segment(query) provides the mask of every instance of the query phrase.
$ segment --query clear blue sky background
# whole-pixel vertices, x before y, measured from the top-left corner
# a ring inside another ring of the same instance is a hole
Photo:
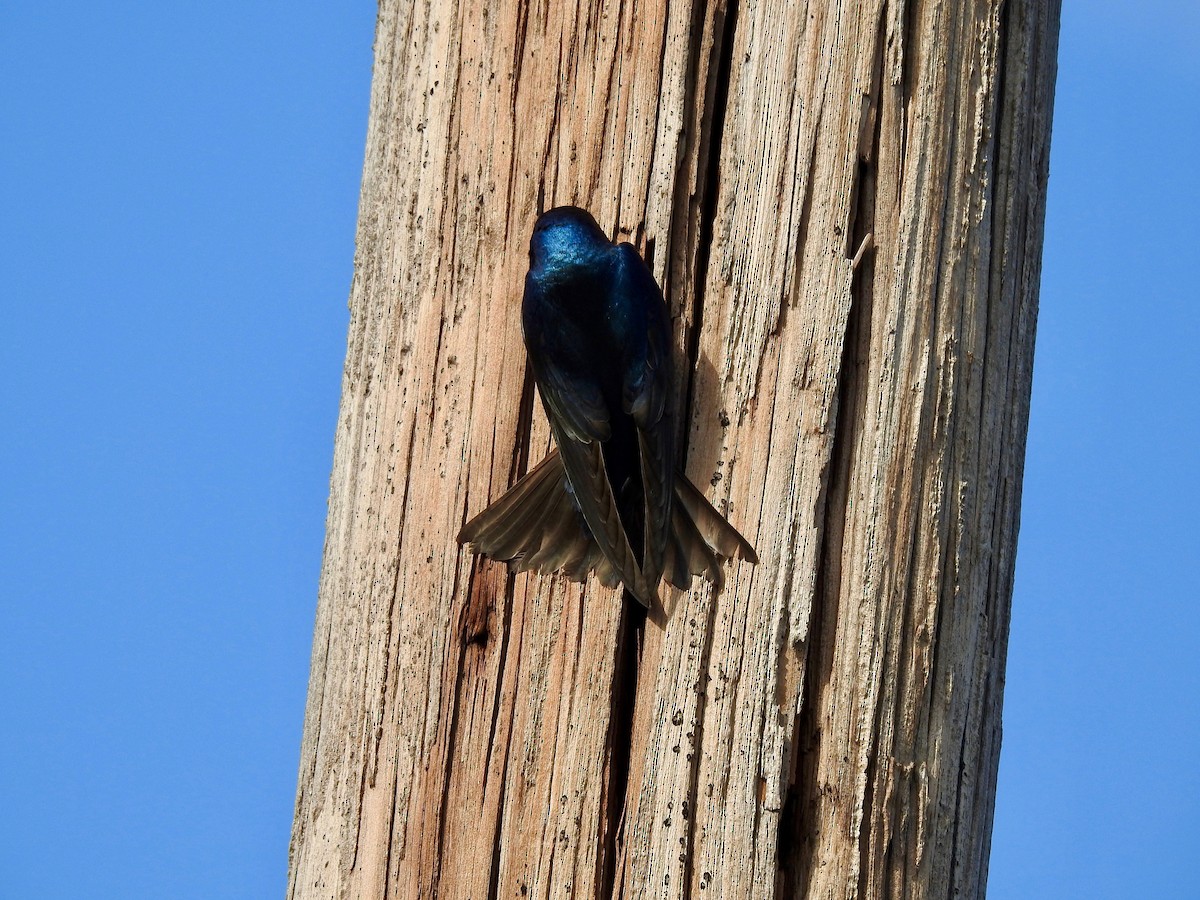
[[[373,41],[374,4],[237,2],[117,3],[7,3],[0,15],[0,347],[3,365],[0,503],[0,898],[256,898],[282,896],[344,339]],[[1200,837],[1200,614],[1196,587],[1200,354],[1196,224],[1200,195],[1200,3],[1068,1],[1064,11],[1040,320],[991,876],[992,898],[1200,898]]]

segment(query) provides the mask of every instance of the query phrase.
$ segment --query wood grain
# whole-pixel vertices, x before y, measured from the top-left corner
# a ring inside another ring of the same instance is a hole
[[[985,892],[1037,296],[1058,21],[1056,0],[818,3],[629,2],[581,4],[383,1],[380,11],[348,340],[290,860],[290,897],[941,897]],[[518,313],[529,231],[539,210],[568,202],[587,207],[612,235],[638,243],[664,287],[676,322],[689,474],[758,548],[761,564],[731,566],[724,591],[670,592],[668,621],[634,630],[615,591],[538,576],[510,576],[503,566],[471,558],[453,541],[458,528],[544,455],[550,442],[526,369]]]

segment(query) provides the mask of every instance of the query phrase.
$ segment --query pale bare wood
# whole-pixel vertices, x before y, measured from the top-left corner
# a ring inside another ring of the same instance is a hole
[[[384,1],[381,5],[348,343],[291,856],[291,897],[562,896],[856,897],[982,895],[986,874],[1036,304],[1057,23],[1055,0],[933,2],[551,5]],[[529,230],[538,209],[568,202],[591,208],[603,226],[645,248],[675,314],[689,414],[687,470],[757,546],[762,564],[731,567],[724,592],[675,593],[666,626],[646,626],[634,706],[621,653],[631,647],[618,593],[472,561],[453,541],[459,527],[548,450],[549,437],[526,375],[517,314]]]

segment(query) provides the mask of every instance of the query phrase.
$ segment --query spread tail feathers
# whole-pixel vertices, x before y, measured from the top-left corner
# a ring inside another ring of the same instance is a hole
[[[465,524],[457,538],[474,552],[508,564],[512,571],[562,572],[569,580],[582,582],[593,569],[603,585],[614,587],[620,582],[619,574],[594,540],[571,494],[559,454],[556,449],[489,507]],[[756,564],[756,552],[683,474],[676,473],[671,520],[671,535],[664,561],[664,577],[677,588],[688,589],[693,575],[703,575],[719,589],[723,584],[722,562],[734,555]],[[655,586],[626,586],[641,602],[650,607]]]
[[[522,478],[500,498],[463,526],[457,538],[458,542],[469,544],[471,550],[494,560],[507,562],[513,571],[563,572],[569,579],[582,582],[593,568],[605,586],[615,587],[619,581],[616,571],[604,557],[569,494],[561,461],[556,450]]]
[[[704,575],[719,591],[724,582],[722,565],[725,560],[735,556],[756,564],[758,559],[754,549],[746,540],[707,500],[685,475],[677,472],[675,479],[675,501],[672,507],[672,521],[671,538],[665,560],[664,575],[672,585],[685,590],[689,588],[692,575]]]

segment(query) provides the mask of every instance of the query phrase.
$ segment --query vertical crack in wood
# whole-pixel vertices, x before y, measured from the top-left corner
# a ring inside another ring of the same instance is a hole
[[[878,174],[882,121],[880,112],[882,81],[887,43],[887,2],[880,5],[869,107],[863,114],[870,117],[870,142],[861,143],[856,182],[857,201],[854,216],[852,247],[859,247],[876,229]],[[857,835],[859,858],[857,896],[866,898],[871,856],[871,838],[882,834],[891,836],[886,828],[881,832],[872,827],[874,816],[874,789],[880,749],[882,705],[875,710],[876,726],[871,729],[865,771],[865,784]],[[864,368],[870,349],[871,314],[874,306],[874,253],[869,253],[862,263],[852,274],[852,303],[858,310],[858,326],[867,339],[859,345]],[[863,384],[859,404],[866,403],[866,388]],[[886,897],[888,882],[884,881],[882,887]],[[915,538],[911,552],[916,553]],[[841,514],[844,522],[846,512],[844,508]]]
[[[699,161],[697,182],[702,186],[691,330],[687,343],[688,381],[680,421],[690,421],[692,414],[709,266],[714,235],[717,203],[720,184],[720,165],[727,110],[734,41],[740,0],[729,0],[727,7],[716,9],[714,20],[714,43],[712,54],[716,57],[717,66],[709,66],[710,78],[715,79],[713,84],[711,114],[708,118],[708,140],[702,142],[701,151],[705,156]],[[683,440],[681,467],[686,467],[688,446]]]
[[[647,610],[626,591],[622,591],[621,598],[622,608],[615,659],[609,726],[605,749],[607,775],[602,806],[604,818],[600,832],[601,846],[598,861],[601,870],[599,897],[613,897],[617,862],[620,857],[629,774],[633,723],[636,701],[641,653]]]
[[[532,436],[532,426],[535,397],[535,386],[529,361],[526,357],[516,432],[517,440],[514,447],[513,460],[509,487],[528,471]],[[509,598],[513,596],[510,591]]]
[[[488,738],[487,766],[482,793],[485,798],[491,766],[490,759],[496,746],[496,732],[502,707],[503,687],[511,636],[511,626],[515,595],[515,585],[516,575],[510,570],[506,576],[503,594],[505,598],[504,619],[501,627],[499,655],[495,680],[496,688],[493,698],[493,705]],[[499,894],[501,845],[507,788],[508,761],[511,748],[509,740],[504,742],[503,749],[503,760],[498,771],[499,789],[494,819],[492,823],[493,844],[488,889],[488,900],[496,900]]]
[[[687,342],[687,380],[681,426],[692,419],[705,302],[720,183],[720,166],[740,0],[729,0],[727,7],[718,3],[713,12],[713,41],[707,66],[706,104],[700,108],[702,123],[693,123],[693,129],[700,128],[696,181],[700,194],[691,330]],[[680,889],[683,900],[689,900],[693,892],[696,827],[690,821],[684,826],[683,869]],[[689,762],[684,803],[696,809],[699,784],[700,754],[696,753]],[[697,688],[693,746],[701,746],[704,729],[707,693],[702,682]],[[701,678],[707,674],[715,629],[711,621],[703,630],[703,643],[698,671]],[[683,439],[680,467],[686,467],[689,443]],[[708,605],[708,616],[715,616],[715,602]],[[698,4],[699,17],[703,22],[704,4]],[[677,211],[687,216],[687,209]],[[689,434],[685,427],[680,434]]]
[[[871,335],[873,257],[869,255],[853,275],[851,304],[847,319],[839,374],[834,430],[821,513],[822,535],[818,556],[812,617],[807,643],[802,703],[794,730],[792,772],[779,827],[780,896],[805,896],[813,868],[818,826],[817,813],[824,786],[818,783],[818,752],[823,735],[822,716],[827,710],[824,698],[835,664],[836,629],[841,604],[842,552],[847,523],[849,482],[856,455],[857,438],[863,424],[866,387],[865,375]],[[856,223],[864,235],[869,229],[869,215],[856,214]],[[869,195],[873,204],[873,192],[861,191],[860,200]]]
[[[886,2],[880,6],[871,86],[862,111],[862,122],[849,219],[847,223],[845,255],[858,261],[851,269],[850,296],[833,410],[834,432],[824,479],[818,523],[821,532],[810,629],[807,640],[801,705],[793,730],[791,772],[778,832],[779,896],[806,896],[814,873],[818,829],[832,823],[817,820],[826,786],[819,783],[819,750],[823,736],[822,717],[829,712],[825,697],[835,665],[837,626],[842,601],[842,556],[850,509],[849,487],[866,418],[867,372],[871,344],[874,304],[874,260],[869,241],[875,230],[877,175],[882,118],[879,112],[886,38]],[[869,772],[859,837],[861,851],[871,804]]]

